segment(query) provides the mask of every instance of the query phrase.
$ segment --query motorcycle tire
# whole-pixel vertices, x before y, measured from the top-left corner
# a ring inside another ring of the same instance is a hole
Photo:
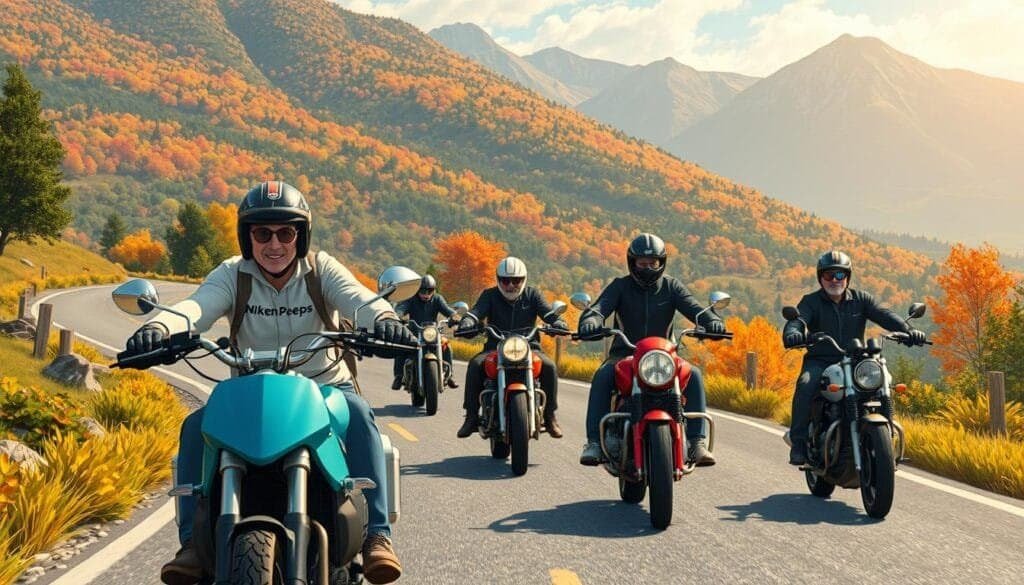
[[[529,442],[530,438],[528,398],[525,392],[517,392],[510,398],[508,413],[508,435],[511,452],[511,465],[513,473],[518,476],[525,475],[529,462]]]
[[[284,584],[283,567],[284,545],[278,542],[277,534],[271,531],[253,529],[238,534],[233,540],[230,579],[231,585],[280,585]]]
[[[436,361],[430,361],[425,363],[423,368],[424,376],[421,387],[424,397],[426,413],[429,417],[436,414],[438,405],[438,397],[441,381],[440,364]]]
[[[647,458],[646,470],[649,493],[650,518],[653,528],[661,530],[666,529],[671,523],[673,512],[674,465],[671,432],[667,424],[659,424],[648,427],[646,444]]]
[[[810,471],[805,471],[805,477],[808,488],[811,494],[820,498],[829,498],[835,490],[835,484],[820,476],[816,475]]]
[[[894,498],[895,478],[895,465],[892,449],[892,440],[887,425],[870,425],[863,429],[860,435],[861,460],[860,487],[863,503],[868,516],[877,519],[882,519],[889,513]]]
[[[410,382],[411,387],[409,388],[411,405],[415,408],[423,407],[425,402],[424,396],[422,391],[422,387],[414,380]]]
[[[625,479],[619,475],[618,479],[619,487],[619,492],[621,500],[627,503],[636,504],[642,501],[646,493],[646,484],[642,481],[633,482]]]

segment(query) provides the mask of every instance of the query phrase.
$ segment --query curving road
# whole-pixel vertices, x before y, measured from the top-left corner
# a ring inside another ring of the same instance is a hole
[[[788,465],[780,426],[716,411],[718,466],[701,469],[676,484],[674,524],[662,532],[651,529],[645,506],[620,503],[615,480],[602,470],[579,466],[587,391],[583,383],[562,381],[559,417],[567,437],[531,442],[531,467],[524,477],[513,477],[507,463],[491,460],[485,440],[454,438],[461,419],[461,390],[442,394],[438,415],[429,418],[408,407],[407,393],[389,391],[391,362],[371,360],[361,363],[361,379],[380,426],[402,452],[402,519],[395,527],[396,547],[405,567],[405,584],[555,583],[560,585],[618,583],[817,583],[823,580],[845,583],[1019,583],[1024,562],[1024,503],[913,470],[901,470],[893,510],[885,521],[873,521],[863,514],[858,491],[840,490],[828,501],[809,496],[801,474]],[[126,537],[117,544],[129,554],[107,565],[103,550],[93,559],[94,571],[65,574],[57,584],[90,582],[132,585],[158,582],[158,567],[178,549],[172,521],[145,539]],[[100,343],[119,348],[141,320],[119,312],[109,299],[110,285],[62,292],[51,299],[56,321]],[[165,303],[187,296],[193,285],[167,284],[158,286]],[[186,377],[198,378],[182,364],[171,369]],[[465,364],[455,364],[461,384]]]

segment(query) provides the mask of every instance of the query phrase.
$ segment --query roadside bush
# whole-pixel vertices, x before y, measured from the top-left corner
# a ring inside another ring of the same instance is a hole
[[[729,409],[742,414],[762,418],[772,418],[779,407],[782,403],[782,399],[778,393],[770,390],[754,388],[750,390],[745,390],[730,402]]]
[[[746,390],[744,381],[738,378],[711,374],[713,375],[704,375],[707,401],[709,405],[717,408],[728,409],[733,400]]]
[[[978,394],[974,399],[964,396],[952,396],[941,409],[931,417],[953,427],[980,434],[989,434],[990,430],[989,399],[986,394]],[[1007,425],[1007,431],[1011,439],[1018,441],[1024,441],[1024,407],[1019,403],[1011,401],[1005,404],[1005,417]]]
[[[102,364],[109,362],[98,349],[89,344],[77,340],[72,343],[72,352],[82,356],[84,358],[93,363]],[[52,361],[58,356],[59,348],[59,335],[55,334],[51,336],[47,346],[47,358]]]
[[[926,416],[934,414],[944,407],[950,395],[937,389],[933,385],[925,383],[915,379],[908,383],[906,393],[894,395],[894,405],[898,413],[902,415],[919,416]]]
[[[59,433],[66,433],[81,437],[84,430],[76,420],[85,413],[82,409],[71,397],[63,393],[49,393],[34,387],[23,387],[13,378],[3,377],[0,381],[0,431],[13,431],[17,429],[24,432],[19,439],[37,451],[44,440]]]

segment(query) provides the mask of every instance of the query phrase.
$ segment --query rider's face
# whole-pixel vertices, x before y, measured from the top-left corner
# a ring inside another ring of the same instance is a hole
[[[267,272],[274,274],[284,271],[296,257],[297,249],[297,233],[294,226],[287,224],[261,224],[250,226],[250,238],[252,245],[254,258],[261,268]]]
[[[832,271],[827,271],[818,279],[821,286],[827,294],[833,297],[840,297],[845,291],[849,282],[848,274],[844,273],[843,278],[838,280],[833,277]]]
[[[661,265],[660,259],[656,258],[641,257],[636,259],[635,263],[638,269],[646,269],[657,270]]]

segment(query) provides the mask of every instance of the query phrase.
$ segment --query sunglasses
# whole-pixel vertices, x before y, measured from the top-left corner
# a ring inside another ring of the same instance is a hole
[[[424,295],[430,295],[434,294],[435,290],[435,289],[430,288],[432,289],[420,289],[417,294]]]
[[[279,243],[286,244],[291,243],[297,237],[297,230],[293,227],[287,226],[274,230],[264,227],[253,227],[250,232],[256,242],[263,244],[268,243],[275,234]]]
[[[500,284],[505,285],[513,285],[513,284],[517,285],[523,282],[525,278],[517,277],[499,277],[498,280]]]
[[[828,271],[823,273],[822,276],[824,279],[834,281],[843,281],[849,276],[846,271]]]

